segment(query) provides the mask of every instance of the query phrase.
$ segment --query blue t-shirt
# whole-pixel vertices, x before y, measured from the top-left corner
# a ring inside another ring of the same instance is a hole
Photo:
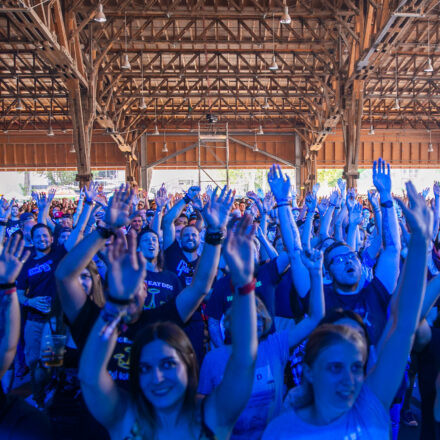
[[[275,290],[275,316],[291,319],[294,319],[297,323],[304,317],[305,311],[303,302],[293,284],[291,270],[290,266],[289,268],[282,276],[280,281]]]
[[[147,271],[146,279],[145,282],[147,286],[147,294],[144,305],[144,309],[154,309],[166,303],[178,295],[178,294],[182,289],[181,283],[177,275],[167,270],[158,272]]]
[[[308,423],[303,420],[296,414],[295,410],[291,407],[270,423],[263,435],[262,440],[325,440],[389,440],[390,436],[390,420],[389,413],[368,386],[364,384],[358,397],[355,403],[351,409],[332,423],[325,425],[313,425]]]
[[[289,355],[288,332],[283,331],[271,334],[259,344],[254,376],[254,381],[251,395],[246,406],[235,425],[232,435],[231,440],[259,440],[265,428],[270,421],[281,412],[284,387],[284,368]],[[201,368],[198,392],[208,396],[221,382],[228,361],[231,354],[231,345],[225,345],[211,351],[206,355]]]

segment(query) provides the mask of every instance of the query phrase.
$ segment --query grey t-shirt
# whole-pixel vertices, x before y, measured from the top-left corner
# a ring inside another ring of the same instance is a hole
[[[252,393],[246,407],[241,414],[233,430],[231,440],[249,440],[260,439],[263,432],[269,421],[280,413],[282,405],[283,391],[284,368],[289,356],[288,331],[272,333],[265,339],[259,343]],[[209,352],[204,359],[201,370],[198,390],[200,394],[208,395],[219,385],[223,377],[227,362],[231,354],[231,345],[226,345]]]
[[[306,422],[299,418],[292,407],[284,412],[277,418],[271,422],[264,433],[262,440],[301,440],[305,439],[310,440],[321,440],[325,439],[344,440],[389,440],[390,436],[390,422],[389,413],[368,386],[364,384],[358,397],[353,407],[345,414],[330,424],[322,426],[313,425]]]

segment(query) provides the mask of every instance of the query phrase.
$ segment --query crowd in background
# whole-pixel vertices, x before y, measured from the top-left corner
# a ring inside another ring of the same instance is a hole
[[[195,185],[171,196],[164,183],[152,201],[144,192],[126,185],[107,198],[95,182],[82,189],[78,200],[56,199],[56,187],[47,193],[32,193],[32,200],[19,204],[4,197],[0,201],[0,378],[0,439],[30,439],[242,439],[397,439],[400,425],[420,426],[420,440],[440,439],[440,322],[437,309],[440,292],[440,183],[419,193],[410,181],[404,198],[393,197],[390,165],[381,159],[373,163],[373,190],[362,198],[341,179],[329,197],[320,197],[318,183],[302,199],[280,167],[274,164],[268,173],[269,193],[257,189],[238,199],[232,189],[209,186],[204,194]],[[421,397],[421,418],[415,418],[410,403],[416,379]],[[28,380],[26,401],[18,395]]]

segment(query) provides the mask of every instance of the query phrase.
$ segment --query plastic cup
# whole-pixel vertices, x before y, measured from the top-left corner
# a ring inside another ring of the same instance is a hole
[[[66,336],[64,335],[49,334],[44,336],[42,344],[42,348],[41,359],[45,367],[60,367],[63,365],[63,361],[65,350]]]

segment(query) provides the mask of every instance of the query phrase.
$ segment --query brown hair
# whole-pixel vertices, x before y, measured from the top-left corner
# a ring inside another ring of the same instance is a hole
[[[106,301],[104,296],[101,278],[96,265],[93,260],[88,263],[85,269],[89,270],[92,280],[92,286],[90,295],[90,299],[97,305],[101,308],[104,307]]]
[[[188,381],[182,411],[194,420],[196,405],[196,396],[198,384],[198,376],[199,370],[196,355],[189,339],[183,330],[175,324],[170,322],[157,322],[146,327],[138,333],[131,350],[130,361],[130,393],[135,405],[137,414],[144,420],[148,422],[148,426],[144,427],[144,434],[148,434],[148,438],[152,437],[156,428],[156,423],[153,406],[145,396],[140,387],[139,366],[142,349],[146,345],[156,340],[160,340],[174,348],[185,365],[187,371]]]
[[[347,342],[355,345],[362,350],[365,364],[368,356],[367,340],[359,331],[351,327],[344,325],[324,324],[317,327],[310,335],[305,348],[303,363],[311,367],[323,349],[343,342]],[[303,373],[302,380],[302,384],[295,390],[293,398],[293,404],[295,409],[303,408],[313,404],[314,400],[314,396],[312,386],[307,380]]]

